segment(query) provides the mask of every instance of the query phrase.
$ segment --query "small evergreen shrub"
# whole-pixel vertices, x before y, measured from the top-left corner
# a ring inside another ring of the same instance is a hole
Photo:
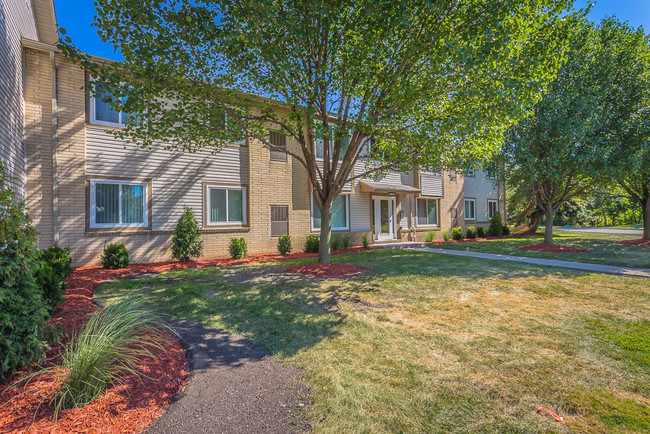
[[[478,237],[482,238],[486,236],[486,231],[484,227],[477,227],[477,237]]]
[[[309,235],[307,238],[303,249],[305,253],[318,253],[319,251],[319,237],[314,235]]]
[[[283,255],[285,255],[290,252],[291,252],[292,248],[291,237],[287,234],[288,235],[283,235],[278,238],[278,244],[277,248],[279,253]]]
[[[435,238],[435,234],[433,230],[428,231],[425,238],[425,242],[433,242]]]
[[[16,369],[27,366],[32,362],[43,357],[44,353],[43,331],[48,314],[47,309],[33,271],[41,266],[40,253],[37,247],[37,232],[32,226],[23,202],[17,202],[13,191],[8,186],[9,177],[6,176],[2,164],[0,164],[0,376],[13,373]]]
[[[101,263],[104,268],[111,269],[117,269],[127,267],[130,263],[128,251],[124,243],[112,243],[104,246],[103,252],[101,258]]]
[[[197,257],[201,256],[202,250],[202,242],[200,239],[200,231],[195,217],[191,208],[185,208],[184,212],[178,220],[173,233],[172,242],[172,258],[184,261],[188,260],[192,257]]]
[[[346,249],[350,248],[351,242],[351,235],[349,234],[342,234],[340,237],[340,242],[341,248]]]
[[[463,232],[462,228],[457,226],[458,227],[454,227],[451,232],[451,238],[454,240],[460,240],[464,239],[465,236]]]
[[[502,235],[510,235],[511,232],[508,226],[506,225],[504,225],[502,231]]]
[[[337,235],[333,236],[331,238],[330,244],[331,250],[338,250],[340,247],[341,241],[339,236]]]
[[[367,249],[368,248],[369,248],[370,241],[370,237],[369,233],[366,232],[361,235],[361,240],[363,248]]]
[[[471,226],[472,227],[468,227],[466,231],[465,237],[469,239],[475,239],[477,236],[477,231],[475,227]]]
[[[442,231],[442,236],[444,241],[449,241],[451,237],[451,231],[449,230],[446,230]]]
[[[233,259],[242,259],[248,256],[247,248],[247,244],[246,240],[242,237],[243,238],[231,238],[229,246],[229,253]]]
[[[496,212],[490,220],[488,229],[487,234],[489,236],[501,236],[503,231],[503,225],[501,215],[499,212]]]
[[[63,294],[67,286],[66,282],[66,278],[72,274],[73,270],[71,266],[70,250],[68,247],[62,248],[55,244],[39,253],[43,263],[41,267],[36,270],[35,274],[37,282],[43,293],[43,299],[47,304],[50,311],[64,301]]]

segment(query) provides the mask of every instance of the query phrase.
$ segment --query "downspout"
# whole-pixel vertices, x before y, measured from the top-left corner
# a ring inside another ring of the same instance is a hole
[[[58,137],[58,115],[57,92],[57,74],[55,58],[55,52],[50,50],[50,58],[52,70],[52,156],[52,174],[53,196],[53,231],[54,243],[58,244],[60,240],[59,227],[59,200],[58,177],[58,163],[57,159]]]

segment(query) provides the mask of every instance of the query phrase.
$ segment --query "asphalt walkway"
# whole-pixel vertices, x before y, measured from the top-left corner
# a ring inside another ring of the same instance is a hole
[[[498,254],[485,253],[443,249],[423,247],[407,247],[405,248],[419,251],[458,256],[485,259],[519,262],[538,265],[559,267],[580,270],[580,271],[618,275],[630,277],[650,278],[650,269],[598,264],[536,258]]]

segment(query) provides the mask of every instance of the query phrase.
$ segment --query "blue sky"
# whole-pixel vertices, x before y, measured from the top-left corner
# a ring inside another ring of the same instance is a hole
[[[101,41],[94,27],[91,27],[95,10],[92,0],[54,0],[58,24],[66,29],[79,49],[94,55],[117,60],[121,59],[120,55],[113,50],[111,46]],[[650,0],[597,0],[590,14],[590,18],[595,21],[600,21],[603,17],[615,15],[620,19],[629,22],[633,27],[643,26],[647,34],[650,30]],[[576,8],[584,7],[594,1],[584,0],[575,0]]]

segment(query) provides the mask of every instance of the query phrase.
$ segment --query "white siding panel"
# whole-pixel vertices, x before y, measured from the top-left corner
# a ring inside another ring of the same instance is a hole
[[[498,200],[499,197],[498,188],[494,180],[488,179],[484,171],[476,171],[475,177],[464,177],[464,196],[467,198],[472,198],[476,199],[476,207],[477,223],[488,221],[487,206],[487,199],[493,199]]]
[[[443,197],[443,186],[442,177],[422,174],[420,177],[421,183],[420,181],[421,195],[423,196]]]
[[[152,178],[152,230],[171,230],[185,207],[192,207],[198,221],[202,224],[203,182],[233,184],[247,184],[249,177],[249,166],[248,147],[228,146],[213,155],[208,150],[191,153],[164,150],[162,143],[150,149],[143,149],[131,144],[124,148],[122,142],[116,139],[102,128],[88,127],[86,131],[86,172],[88,176]]]

